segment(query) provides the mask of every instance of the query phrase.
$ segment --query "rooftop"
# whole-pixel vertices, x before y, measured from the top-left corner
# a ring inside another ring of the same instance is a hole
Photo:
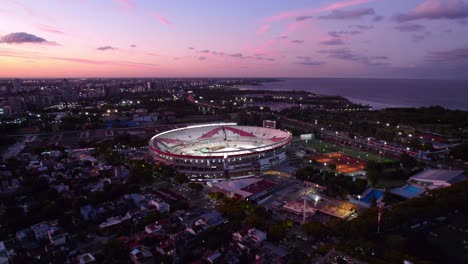
[[[428,169],[430,170],[425,170],[419,173],[418,173],[411,177],[412,180],[427,181],[442,181],[450,183],[454,183],[462,180],[466,178],[463,174],[464,172],[460,170],[454,170],[432,169]]]

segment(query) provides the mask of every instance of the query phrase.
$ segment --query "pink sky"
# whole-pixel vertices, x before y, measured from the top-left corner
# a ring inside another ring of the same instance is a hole
[[[268,0],[250,1],[244,0],[227,2],[214,0],[186,1],[106,0],[101,1],[81,0],[5,0],[0,8],[0,78],[29,77],[255,77],[385,77],[425,78],[428,74],[436,78],[465,78],[463,72],[468,71],[468,4],[462,0],[342,0],[296,1]]]

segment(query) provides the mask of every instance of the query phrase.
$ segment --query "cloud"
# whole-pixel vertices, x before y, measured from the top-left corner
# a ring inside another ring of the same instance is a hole
[[[375,15],[375,10],[372,8],[360,8],[362,9],[348,10],[333,10],[330,14],[323,16],[318,17],[321,19],[335,19],[339,20],[350,19],[360,18],[367,15]]]
[[[461,0],[427,0],[419,5],[413,10],[407,13],[397,14],[394,17],[395,20],[399,22],[404,22],[422,19],[428,19],[432,20],[437,19],[462,19],[468,17],[468,5]]]
[[[324,50],[318,51],[318,53],[325,54],[327,54],[327,57],[341,60],[350,61],[354,62],[371,66],[386,66],[390,63],[382,62],[382,60],[386,60],[384,56],[376,56],[370,57],[361,54],[355,53],[347,49],[337,49],[333,50]],[[380,59],[375,59],[376,57]]]
[[[296,59],[301,60],[293,64],[298,64],[306,66],[319,66],[325,64],[325,62],[324,61],[320,61],[312,60],[312,57],[310,56],[296,56]]]
[[[226,53],[222,52],[211,51],[211,54],[215,55],[224,56],[225,54]]]
[[[384,18],[384,17],[380,15],[376,15],[372,20],[372,21],[377,22],[379,22],[383,20]]]
[[[388,56],[372,56],[371,59],[380,60],[387,60],[388,58]]]
[[[369,30],[374,28],[374,26],[370,25],[352,25],[348,27],[353,28],[357,28],[361,30]]]
[[[200,53],[210,53],[210,50],[206,49],[207,50],[202,50],[196,52]]]
[[[61,35],[65,34],[64,32],[56,28],[49,26],[41,24],[38,24],[37,27],[41,30],[47,32]]]
[[[196,48],[192,47],[188,47],[189,50],[194,50]]]
[[[46,40],[46,39],[36,36],[35,35],[23,32],[14,32],[16,33],[11,33],[0,37],[0,43],[11,44],[16,44],[31,43],[40,44],[55,45],[59,45],[55,42],[51,42]]]
[[[298,64],[308,66],[319,66],[325,64],[325,62],[323,61],[304,61],[302,62],[296,62],[296,64]]]
[[[304,40],[291,40],[291,43],[300,44],[304,43]]]
[[[37,52],[20,52],[12,51],[0,50],[0,56],[8,57],[21,58],[33,59],[38,60],[54,60],[70,62],[85,64],[94,65],[101,65],[133,67],[138,66],[145,66],[149,67],[160,66],[156,64],[135,62],[129,61],[105,61],[88,59],[68,57],[63,57],[49,56],[41,54]]]
[[[137,45],[133,44],[129,46],[132,48],[135,48],[136,46]]]
[[[262,26],[257,30],[256,34],[257,33],[258,34],[262,34],[266,32],[270,29],[271,25],[270,24],[266,24]]]
[[[416,43],[417,42],[419,42],[425,39],[425,35],[421,34],[413,34],[412,37],[412,41]]]
[[[319,43],[322,45],[343,45],[344,43],[341,39],[337,38],[336,38],[334,39],[333,39],[322,41]]]
[[[288,38],[287,36],[280,36],[275,39],[279,40],[284,40]]]
[[[241,53],[233,53],[235,54],[230,54],[229,56],[238,58],[242,58],[243,56],[243,54]]]
[[[294,63],[297,64],[298,64],[306,66],[319,66],[324,64],[326,63],[322,61],[318,61],[312,60],[312,57],[310,56],[296,56],[297,59],[301,61]]]
[[[395,26],[395,29],[402,32],[416,32],[421,31],[425,29],[425,26],[424,26],[417,24],[413,24],[406,23]]]
[[[110,46],[102,46],[95,49],[102,51],[111,50],[116,50],[117,48]]]
[[[197,59],[200,60],[205,60],[208,58],[204,56],[201,56]]]
[[[291,18],[295,18],[305,16],[310,16],[311,14],[315,14],[334,10],[348,7],[363,4],[369,2],[373,0],[349,0],[347,1],[342,1],[329,4],[317,9],[302,9],[289,11],[276,14],[272,16],[266,17],[263,21],[269,22],[281,20]]]
[[[132,0],[114,0],[114,2],[115,2],[122,8],[128,9],[132,9],[135,8],[135,5]]]
[[[435,51],[429,52],[426,58],[430,61],[433,62],[439,62],[443,63],[452,62],[461,62],[468,61],[468,45],[465,46],[460,48],[456,48],[448,50],[442,51]]]
[[[356,35],[361,34],[361,31],[354,30],[352,31],[329,31],[328,34],[333,37],[337,38],[343,35]]]
[[[296,17],[296,21],[303,21],[308,20],[313,18],[313,16],[309,16],[311,15],[307,16],[300,16]]]
[[[151,16],[159,21],[163,24],[165,25],[169,25],[171,24],[166,18],[159,14],[153,11],[149,11],[150,16]]]
[[[147,54],[146,52],[147,55],[152,56],[162,56],[160,54],[148,52]]]

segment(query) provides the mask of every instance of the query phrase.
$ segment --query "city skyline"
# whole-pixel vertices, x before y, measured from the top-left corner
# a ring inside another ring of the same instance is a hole
[[[237,1],[233,3],[214,1],[143,1],[133,0],[79,1],[63,0],[42,2],[19,0],[6,0],[0,8],[2,20],[0,27],[0,78],[109,77],[347,77],[467,79],[468,62],[468,4],[461,0],[394,1],[386,0],[268,1]]]

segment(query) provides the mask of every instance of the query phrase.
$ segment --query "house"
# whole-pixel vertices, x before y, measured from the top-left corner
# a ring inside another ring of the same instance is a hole
[[[9,255],[7,250],[5,246],[3,241],[0,241],[0,264],[8,264],[9,262]]]
[[[213,264],[216,263],[220,263],[222,256],[222,254],[218,251],[208,251],[203,258],[203,259],[209,263]]]
[[[88,253],[84,253],[76,257],[76,259],[71,263],[78,264],[92,264],[97,263],[95,258],[92,254]]]
[[[145,197],[143,195],[135,193],[133,193],[123,196],[127,199],[131,200],[135,206],[139,207],[141,203],[142,204],[145,200]]]
[[[156,223],[145,226],[145,232],[148,234],[155,234],[162,233],[163,229],[161,224],[157,224],[159,223],[157,221]]]
[[[467,179],[467,177],[464,173],[464,171],[458,170],[429,169],[416,174],[409,179],[409,183],[411,183],[431,190],[440,188],[444,188],[450,186],[455,183],[463,181]]]
[[[43,222],[33,225],[30,227],[33,232],[36,239],[36,240],[40,241],[43,240],[48,239],[49,224],[44,221],[45,222]]]
[[[187,226],[186,231],[194,235],[196,235],[202,232],[206,229],[205,226],[201,225],[192,225],[194,226],[188,227]]]
[[[144,246],[140,245],[131,250],[130,253],[130,258],[134,264],[149,264],[154,263],[154,261],[153,254],[150,252],[151,251]]]
[[[20,242],[22,247],[27,249],[28,248],[34,248],[40,245],[36,242],[36,240],[34,236],[34,232],[30,229],[32,228],[27,228],[16,232],[16,239]]]
[[[97,216],[96,213],[96,209],[95,211],[94,207],[88,204],[89,205],[82,206],[80,209],[80,213],[84,221],[95,221]]]
[[[392,189],[389,191],[390,193],[405,199],[409,199],[417,197],[425,193],[430,190],[438,189],[448,187],[455,183],[463,181],[467,179],[467,178],[463,171],[457,170],[429,169],[427,169],[412,176],[404,186],[397,188]]]
[[[266,240],[267,236],[266,232],[261,231],[255,228],[249,228],[251,229],[246,229],[233,233],[233,240],[240,242],[252,242],[255,244],[257,244],[265,240]]]
[[[67,239],[68,233],[66,232],[61,228],[57,226],[53,226],[52,228],[51,226],[48,232],[48,236],[50,243],[56,246],[64,245],[65,244]]]
[[[273,264],[278,263],[285,263],[288,255],[288,251],[280,247],[278,247],[270,243],[264,242],[266,243],[262,243],[260,247],[258,247],[258,252],[255,257],[255,263]]]
[[[170,205],[167,203],[159,199],[153,199],[149,201],[149,205],[154,206],[159,212],[164,213],[168,213],[170,210]]]
[[[220,212],[216,210],[211,212],[203,214],[200,217],[195,223],[195,225],[202,225],[206,227],[207,228],[213,227],[221,224],[225,222],[226,220]]]
[[[100,224],[99,223],[99,228],[102,232],[106,233],[113,230],[119,229],[121,226],[126,224],[130,222],[131,217],[127,215],[126,215],[122,217],[118,216],[108,218],[108,219]]]
[[[175,254],[175,248],[176,250],[175,244],[175,240],[174,240],[170,238],[160,243],[156,248],[157,252],[158,252],[163,255],[171,256]]]

